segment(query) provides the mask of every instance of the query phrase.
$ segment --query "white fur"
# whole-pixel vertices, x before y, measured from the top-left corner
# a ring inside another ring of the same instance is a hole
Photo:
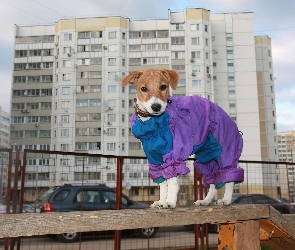
[[[177,196],[179,189],[178,177],[174,177],[169,179],[159,184],[160,188],[160,199],[159,201],[155,201],[151,206],[151,208],[176,208]]]
[[[137,98],[137,103],[140,109],[145,111],[151,114],[152,115],[160,115],[165,111],[167,106],[167,102],[165,102],[162,100],[153,96],[153,97],[146,102],[144,102],[140,100]],[[160,111],[156,112],[152,110],[151,106],[156,103],[161,105],[161,107]]]

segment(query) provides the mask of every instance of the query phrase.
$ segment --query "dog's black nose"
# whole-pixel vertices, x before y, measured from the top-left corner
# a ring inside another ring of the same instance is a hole
[[[155,103],[151,105],[152,110],[155,112],[159,112],[161,109],[161,104],[157,103]]]

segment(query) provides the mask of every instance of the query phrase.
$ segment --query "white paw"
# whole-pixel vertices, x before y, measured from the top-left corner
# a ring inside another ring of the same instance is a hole
[[[163,208],[167,209],[171,208],[175,208],[176,206],[176,202],[172,202],[166,201],[165,202],[163,206]]]
[[[203,205],[204,206],[208,206],[210,203],[210,201],[204,200],[198,200],[192,204],[195,204],[193,205],[199,206]]]
[[[164,203],[160,201],[156,201],[154,202],[149,206],[152,208],[156,208],[160,209],[163,208]]]
[[[226,205],[230,205],[231,204],[231,200],[229,200],[222,198],[224,199],[220,199],[217,201],[217,205],[221,206]]]

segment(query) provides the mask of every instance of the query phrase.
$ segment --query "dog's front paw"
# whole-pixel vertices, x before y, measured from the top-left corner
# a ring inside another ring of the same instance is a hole
[[[210,201],[204,200],[197,200],[197,201],[193,203],[193,204],[197,206],[202,206],[200,205],[204,206],[208,206],[210,203]]]
[[[173,202],[165,201],[163,207],[163,208],[167,209],[171,208],[175,208],[176,206],[176,202]]]
[[[222,206],[226,205],[230,205],[231,204],[231,200],[229,200],[222,198],[224,199],[220,199],[217,201],[217,205]]]
[[[152,208],[156,208],[160,209],[163,208],[164,203],[163,203],[159,201],[157,201],[153,202],[150,206]]]

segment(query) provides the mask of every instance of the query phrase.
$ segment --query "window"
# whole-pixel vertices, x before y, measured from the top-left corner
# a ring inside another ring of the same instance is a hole
[[[87,150],[87,143],[86,142],[82,143],[83,142],[77,142],[75,145],[75,149],[78,150]]]
[[[172,54],[172,59],[185,59],[185,52],[183,51],[173,51]]]
[[[116,143],[107,143],[107,151],[115,151],[116,149]]]
[[[139,38],[141,37],[141,32],[139,31],[132,31],[134,32],[129,32],[129,37],[130,39]]]
[[[109,99],[107,103],[108,105],[108,107],[116,107],[116,100],[114,99]]]
[[[51,102],[41,102],[41,109],[51,109],[52,106]],[[38,102],[37,104],[36,102],[37,106],[35,106],[37,110],[39,106]],[[31,105],[32,107],[33,102]]]
[[[112,136],[116,136],[116,128],[108,128],[107,131],[107,135]]]
[[[143,62],[144,66],[146,64],[150,65],[148,64],[155,64],[156,62],[156,58],[143,58]]]
[[[102,49],[102,44],[94,44],[90,45],[90,51],[101,51]]]
[[[101,85],[90,85],[90,91],[91,93],[96,92],[101,92]]]
[[[62,87],[62,95],[69,95],[70,93],[70,88],[68,87]]]
[[[186,86],[186,79],[180,79],[177,86],[179,87],[183,87]]]
[[[41,138],[46,137],[50,137],[51,135],[51,130],[40,130],[39,138],[40,137]]]
[[[141,142],[129,142],[129,149],[132,150],[141,150],[142,148]]]
[[[157,33],[157,37],[160,38],[168,38],[169,34],[169,31],[167,30],[158,30]]]
[[[201,87],[201,80],[192,80],[192,87]]]
[[[130,58],[129,61],[129,65],[141,65],[141,58]]]
[[[200,38],[198,37],[195,37],[191,38],[191,44],[194,45],[199,45],[200,43]]]
[[[141,51],[141,45],[129,45],[129,49],[130,53],[132,51]]]
[[[89,135],[101,135],[101,128],[89,128]]]
[[[172,65],[172,70],[174,70],[178,72],[185,72],[185,65]]]
[[[113,52],[117,51],[117,45],[110,45],[109,44],[108,49],[109,52]]]
[[[72,40],[72,34],[70,33],[65,33],[64,36],[64,41],[68,41]]]
[[[61,122],[64,123],[69,123],[69,115],[61,115]]]
[[[179,23],[175,24],[171,24],[171,30],[184,30],[184,24],[180,24]]]
[[[27,119],[28,123],[38,123],[38,116],[31,116],[27,117],[28,121]]]
[[[156,38],[156,31],[143,31],[142,34],[142,38]]]
[[[126,33],[124,32],[122,32],[122,39],[125,40],[126,38]]]
[[[169,44],[167,43],[162,43],[158,44],[158,50],[169,50]]]
[[[90,106],[101,106],[101,99],[90,99]]]
[[[108,65],[111,66],[116,66],[116,58],[108,58]]]
[[[70,101],[62,101],[61,103],[61,107],[62,109],[66,109],[70,108]]]
[[[90,65],[90,59],[89,58],[86,58],[82,59],[77,59],[77,65]]]
[[[198,31],[199,29],[199,24],[191,24],[190,26],[190,30],[193,31]]]
[[[205,32],[208,32],[208,25],[205,24],[204,29],[205,27]]]
[[[69,129],[61,129],[61,137],[69,137]]]
[[[233,101],[230,100],[229,103],[229,112],[232,113],[236,113],[236,104],[235,100]]]
[[[89,32],[78,32],[78,39],[87,39],[91,38],[91,33]]]
[[[84,107],[88,106],[88,100],[87,99],[83,99],[81,100],[76,100],[76,107],[80,107],[84,106]]]
[[[116,37],[116,31],[110,31],[109,33],[109,37],[107,38],[111,39],[115,39]]]
[[[69,73],[65,74],[63,74],[63,81],[70,81],[71,74]]]
[[[100,120],[101,118],[101,114],[99,113],[95,114],[89,114],[89,121],[94,121],[95,122]]]
[[[69,145],[67,144],[61,144],[60,146],[60,150],[63,151],[68,151],[69,149]]]
[[[122,66],[126,66],[126,59],[124,58],[122,58]]]
[[[101,78],[102,76],[101,71],[90,71],[89,74],[89,78],[93,79],[96,78]]]
[[[115,181],[116,179],[116,174],[114,173],[107,173],[107,180],[110,181]],[[115,194],[113,194],[114,198],[114,202],[115,200]],[[106,190],[104,193],[107,192]],[[109,191],[108,193],[110,193]]]
[[[139,194],[139,188],[135,187],[137,188],[132,188],[132,196],[138,196]]]
[[[200,73],[201,71],[201,66],[192,66],[192,72],[195,73]]]
[[[116,87],[118,86],[114,85],[109,85],[108,88],[108,92],[111,93],[115,93],[116,91]]]
[[[196,58],[200,59],[201,57],[201,52],[199,51],[192,51],[191,54],[191,58]]]
[[[171,37],[171,43],[172,45],[176,45],[185,44],[185,40],[184,37]]]

